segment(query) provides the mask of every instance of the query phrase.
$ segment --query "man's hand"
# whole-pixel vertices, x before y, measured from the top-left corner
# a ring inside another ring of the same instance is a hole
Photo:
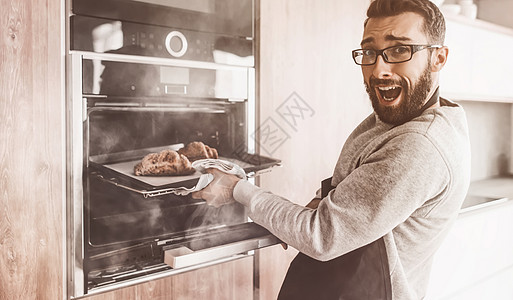
[[[210,184],[202,190],[192,193],[192,198],[197,199],[204,199],[207,203],[207,204],[215,207],[219,207],[223,205],[232,203],[235,201],[233,197],[233,190],[235,186],[240,179],[234,175],[225,173],[215,168],[211,168],[206,170],[209,173],[213,174],[214,178]]]

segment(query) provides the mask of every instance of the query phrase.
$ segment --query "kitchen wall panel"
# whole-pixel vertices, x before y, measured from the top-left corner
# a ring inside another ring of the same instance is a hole
[[[259,39],[260,45],[258,69],[259,80],[260,116],[257,132],[260,136],[260,153],[282,159],[284,165],[261,177],[261,186],[302,206],[311,200],[320,186],[320,181],[331,176],[342,145],[354,127],[373,110],[365,92],[360,68],[351,59],[351,50],[358,48],[362,37],[365,14],[369,1],[337,0],[314,1],[310,0],[260,0]],[[279,245],[260,251],[260,299],[275,299],[280,287],[289,263],[298,251],[291,249],[284,251]]]
[[[0,0],[0,115],[0,299],[62,299],[64,292],[64,189],[64,127],[63,74],[62,1],[58,0]]]

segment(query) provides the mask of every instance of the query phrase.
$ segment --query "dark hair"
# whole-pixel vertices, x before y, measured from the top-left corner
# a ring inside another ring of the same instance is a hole
[[[432,2],[428,0],[373,0],[370,5],[367,11],[367,18],[364,23],[364,26],[366,26],[370,18],[389,17],[398,15],[407,12],[411,12],[416,13],[422,16],[424,20],[423,26],[424,32],[428,35],[429,42],[441,45],[443,45],[445,38],[445,33],[446,29],[444,17],[436,5]]]

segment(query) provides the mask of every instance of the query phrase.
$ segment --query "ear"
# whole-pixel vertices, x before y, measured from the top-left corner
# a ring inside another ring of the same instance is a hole
[[[448,56],[449,50],[447,46],[441,46],[443,47],[434,50],[432,54],[432,62],[431,71],[434,72],[438,72],[442,69],[446,62]]]

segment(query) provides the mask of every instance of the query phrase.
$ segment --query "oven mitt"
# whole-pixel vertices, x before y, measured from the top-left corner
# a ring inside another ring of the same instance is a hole
[[[240,178],[246,180],[247,176],[243,168],[232,162],[224,160],[216,159],[200,159],[202,160],[197,160],[192,163],[192,167],[201,173],[206,173],[206,169],[211,168],[215,168],[221,171],[226,173],[235,175]]]

